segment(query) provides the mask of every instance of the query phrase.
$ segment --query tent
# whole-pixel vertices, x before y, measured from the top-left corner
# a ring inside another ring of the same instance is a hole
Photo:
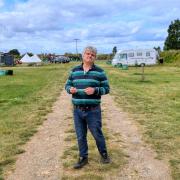
[[[32,61],[31,62],[31,57],[27,54],[25,54],[21,59],[20,61],[23,63],[31,63]]]
[[[31,62],[41,62],[41,60],[37,55],[33,55],[31,58]]]
[[[34,55],[31,57],[27,54],[26,53],[20,61],[23,63],[36,63],[41,62],[41,59],[36,55]]]

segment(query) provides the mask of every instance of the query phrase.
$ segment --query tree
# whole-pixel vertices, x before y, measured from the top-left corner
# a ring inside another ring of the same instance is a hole
[[[26,53],[31,57],[32,55],[33,57],[33,53],[29,52]]]
[[[170,23],[172,24],[169,25],[168,31],[168,35],[165,41],[164,46],[164,50],[175,49],[175,50],[180,49],[180,21],[178,18],[177,20],[173,20],[175,21]]]
[[[78,53],[79,54],[74,54],[66,52],[65,54],[64,52],[64,56],[68,57],[73,61],[82,61],[82,54]]]
[[[114,46],[112,51],[113,55],[115,55],[117,51],[117,47],[115,46]]]
[[[20,56],[20,54],[18,50],[17,49],[13,49],[9,51],[9,55],[10,54],[14,56]]]
[[[155,49],[160,55],[161,50],[160,46],[152,48]]]
[[[98,60],[105,60],[109,59],[108,56],[109,58],[109,54],[98,54],[97,57]]]

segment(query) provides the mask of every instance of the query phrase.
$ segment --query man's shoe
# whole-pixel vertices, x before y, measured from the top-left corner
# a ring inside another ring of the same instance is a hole
[[[83,167],[84,166],[88,163],[88,158],[86,157],[80,157],[78,161],[74,166],[74,169],[78,169]]]
[[[107,164],[111,162],[110,158],[107,153],[103,153],[102,155],[101,153],[101,163],[103,164]]]

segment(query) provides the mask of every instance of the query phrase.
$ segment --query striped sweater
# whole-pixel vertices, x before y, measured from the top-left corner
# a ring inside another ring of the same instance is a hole
[[[81,65],[74,67],[71,71],[68,79],[65,86],[65,90],[71,95],[70,90],[71,87],[75,87],[77,89],[77,93],[73,94],[72,95],[72,103],[75,105],[97,105],[101,103],[101,95],[103,95],[108,94],[110,89],[109,85],[108,80],[105,73],[103,69],[102,69],[98,66],[93,64],[92,68],[87,72],[84,72],[83,65],[82,63]],[[94,94],[90,95],[87,95],[84,91],[85,87],[86,89],[88,87],[93,87],[96,89],[95,90]]]

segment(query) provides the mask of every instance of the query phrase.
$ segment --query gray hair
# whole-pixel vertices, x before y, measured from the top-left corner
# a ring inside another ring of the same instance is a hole
[[[97,54],[97,49],[95,47],[91,46],[86,46],[88,47],[85,47],[83,51],[82,56],[84,56],[84,54],[88,49],[91,53],[92,52],[96,54]]]

